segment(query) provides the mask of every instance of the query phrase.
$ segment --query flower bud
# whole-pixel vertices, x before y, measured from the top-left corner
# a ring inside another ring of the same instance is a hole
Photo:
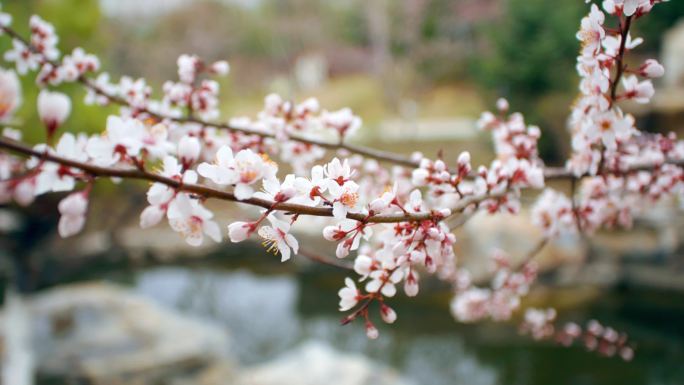
[[[395,322],[397,318],[397,315],[395,311],[390,307],[383,303],[382,302],[380,310],[381,312],[381,317],[386,324],[391,324]]]
[[[621,358],[626,361],[628,361],[628,362],[632,360],[634,356],[634,351],[632,348],[628,347],[623,347],[620,351],[619,353]]]
[[[199,140],[195,137],[189,136],[185,136],[180,139],[178,146],[178,156],[185,167],[188,167],[195,162],[198,158],[201,150],[201,146]]]
[[[228,62],[226,61],[216,61],[211,65],[210,70],[212,72],[218,75],[223,76],[227,75],[228,74],[230,70],[230,66]]]
[[[470,164],[471,158],[470,153],[466,151],[465,151],[461,153],[458,158],[458,165],[461,166],[465,166]]]
[[[510,108],[509,103],[506,99],[502,98],[501,98],[497,100],[496,105],[497,109],[501,112],[507,112],[509,109]]]
[[[379,332],[377,328],[369,321],[366,321],[366,334],[369,339],[377,339],[379,336]]]
[[[5,120],[10,118],[15,109],[21,104],[21,88],[18,77],[14,71],[10,70],[4,70],[0,69],[0,120]]]
[[[358,274],[364,276],[368,276],[372,270],[373,260],[368,256],[363,254],[359,254],[355,260],[354,267],[354,271]]]
[[[70,113],[71,109],[71,101],[67,95],[57,92],[50,92],[46,90],[42,90],[39,95],[37,105],[40,118],[47,128],[48,137],[52,137],[57,128],[64,122]]]
[[[416,273],[412,271],[410,271],[405,281],[404,286],[404,290],[407,296],[412,297],[413,297],[417,295],[419,290],[418,283],[418,277]]]
[[[36,192],[35,194],[36,187],[34,179],[26,178],[17,184],[17,185],[14,189],[13,197],[16,202],[21,206],[27,206],[31,204],[35,199]]]
[[[349,255],[352,244],[351,240],[347,240],[343,241],[338,244],[336,250],[336,257],[341,259],[346,257]]]
[[[230,240],[234,243],[238,243],[246,240],[249,236],[254,230],[255,226],[253,222],[243,222],[242,221],[231,223],[228,227]]]
[[[657,60],[653,59],[649,59],[644,62],[644,64],[640,67],[639,71],[642,76],[650,78],[658,78],[663,76],[665,72],[664,68]]]
[[[77,234],[83,229],[85,222],[85,215],[87,211],[88,200],[86,194],[82,192],[77,192],[69,195],[60,202],[58,206],[58,209],[61,215],[58,226],[58,231],[61,237],[65,238]]]

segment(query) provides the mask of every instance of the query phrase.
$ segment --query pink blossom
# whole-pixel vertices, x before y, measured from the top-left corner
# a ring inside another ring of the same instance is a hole
[[[86,194],[83,192],[77,192],[69,195],[59,203],[58,208],[61,215],[58,226],[58,230],[61,237],[66,238],[74,235],[80,232],[83,228],[86,220],[85,215],[87,211],[88,201]]]
[[[67,95],[57,92],[50,92],[42,89],[38,97],[38,112],[41,119],[48,131],[48,136],[51,137],[59,126],[64,122],[71,112],[71,101]]]
[[[345,280],[345,287],[339,290],[338,294],[340,299],[339,307],[340,311],[347,311],[351,309],[356,306],[358,302],[360,297],[360,293],[352,279],[347,277]]]

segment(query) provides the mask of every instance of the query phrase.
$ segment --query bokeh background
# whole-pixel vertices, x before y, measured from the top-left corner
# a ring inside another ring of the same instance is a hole
[[[0,207],[0,264],[4,303],[2,352],[4,377],[30,369],[39,384],[105,383],[148,384],[507,384],[684,384],[684,225],[676,202],[665,203],[638,219],[634,230],[599,234],[591,239],[565,237],[547,247],[541,258],[545,273],[523,306],[555,306],[561,321],[584,322],[593,318],[629,333],[638,350],[633,362],[598,357],[579,348],[564,348],[519,336],[515,322],[472,326],[457,324],[448,313],[449,289],[438,282],[424,281],[419,298],[410,301],[401,295],[391,302],[400,315],[396,325],[381,328],[379,341],[367,341],[361,323],[340,327],[336,294],[345,272],[309,263],[301,257],[283,265],[256,244],[234,245],[226,243],[191,250],[164,225],[143,232],[137,225],[137,216],[145,205],[145,184],[100,184],[96,190],[84,235],[61,241],[56,232],[58,196],[43,196],[30,208]],[[350,107],[364,120],[360,143],[406,153],[419,150],[432,157],[440,151],[451,161],[465,148],[473,153],[474,163],[488,163],[494,157],[488,136],[475,130],[475,120],[502,95],[544,132],[540,150],[548,165],[561,165],[570,147],[565,122],[577,90],[574,64],[578,49],[575,33],[588,5],[574,0],[5,0],[2,9],[13,14],[15,27],[25,34],[28,16],[37,13],[57,26],[63,53],[79,45],[101,57],[103,69],[117,76],[145,77],[155,87],[176,76],[176,57],[190,52],[209,60],[228,59],[232,74],[221,81],[223,116],[253,115],[261,109],[264,95],[273,91],[296,101],[315,95],[327,109]],[[642,130],[663,132],[684,130],[684,1],[673,0],[636,24],[634,33],[647,41],[629,57],[635,64],[653,56],[665,64],[668,74],[657,82],[658,94],[651,106],[624,106],[636,116]],[[486,270],[486,257],[495,246],[522,256],[540,237],[523,212],[520,217],[475,218],[459,232],[459,254],[477,273]],[[75,103],[67,130],[101,132],[107,115],[117,110],[83,106],[84,91],[77,86],[65,86]],[[21,118],[25,137],[33,142],[43,139],[35,108],[36,89],[26,77]],[[333,245],[322,243],[304,229],[300,235],[317,253],[333,255]],[[216,203],[222,225],[243,213]],[[0,37],[0,50],[9,47],[9,39]]]

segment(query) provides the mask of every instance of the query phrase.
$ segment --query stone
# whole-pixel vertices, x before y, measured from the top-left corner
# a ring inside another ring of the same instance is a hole
[[[229,337],[223,329],[210,323],[189,318],[174,311],[163,308],[155,303],[128,290],[114,285],[102,283],[87,283],[59,287],[38,295],[27,302],[31,318],[33,347],[38,373],[53,378],[81,378],[99,384],[130,383],[162,383],[166,380],[220,361],[229,361]]]
[[[326,344],[312,341],[304,343],[299,347],[270,362],[242,370],[235,379],[224,384],[245,385],[317,385],[321,384],[332,385],[409,385],[407,381],[401,378],[397,372],[382,365],[369,360],[364,356],[338,352]]]

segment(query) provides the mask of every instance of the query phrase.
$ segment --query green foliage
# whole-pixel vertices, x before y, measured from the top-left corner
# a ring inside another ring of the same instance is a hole
[[[673,26],[678,22],[684,21],[684,1],[678,0],[674,0],[657,6],[653,10],[648,16],[641,19],[635,24],[636,31],[636,35],[644,37],[647,43],[646,49],[655,50],[659,49],[662,42],[663,33]]]
[[[28,22],[30,15],[37,14],[54,25],[60,37],[59,47],[62,53],[69,53],[75,46],[81,46],[94,53],[99,54],[101,37],[98,33],[98,28],[101,17],[98,0],[92,0],[9,0],[3,2],[3,10],[12,14],[13,18],[13,27],[25,36],[28,36]],[[81,86],[72,84],[56,87],[59,91],[68,94],[72,100],[72,113],[66,123],[64,129],[76,132],[98,132],[102,130],[106,117],[110,110],[88,106],[82,102],[85,94]],[[39,91],[35,85],[35,72],[21,78],[23,97],[23,103],[16,115],[20,121],[24,138],[30,142],[39,142],[45,140],[45,131],[38,117],[36,103],[37,96]],[[4,35],[0,40],[0,51],[3,52],[11,46],[10,40]],[[4,63],[3,67],[12,68],[14,63]]]
[[[496,90],[508,95],[516,100],[526,100],[530,102],[550,92],[573,89],[574,65],[578,50],[578,43],[575,37],[581,18],[587,7],[582,1],[507,0],[506,5],[506,16],[494,25],[486,25],[483,32],[488,31],[491,53],[474,58],[472,69],[478,81],[488,89],[500,88]]]

